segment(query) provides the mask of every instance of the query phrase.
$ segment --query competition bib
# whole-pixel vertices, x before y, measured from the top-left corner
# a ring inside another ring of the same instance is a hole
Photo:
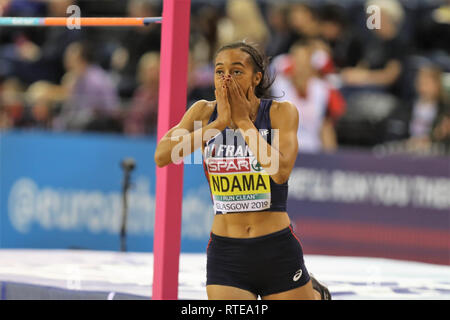
[[[224,158],[211,157],[206,160],[209,181],[215,212],[220,211],[224,213],[231,212],[236,212],[259,211],[270,208],[271,202],[270,177],[259,164],[254,156],[248,156],[246,157],[238,157]]]

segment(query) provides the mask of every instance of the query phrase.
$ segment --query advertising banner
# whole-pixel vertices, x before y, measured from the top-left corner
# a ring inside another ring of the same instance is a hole
[[[155,165],[153,157],[156,144],[155,137],[137,138],[109,135],[27,132],[14,131],[0,134],[0,248],[74,248],[100,250],[120,250],[119,232],[122,216],[122,199],[121,188],[123,173],[120,164],[123,159],[132,157],[136,162],[136,166],[131,175],[131,187],[128,195],[127,246],[129,251],[153,251],[155,192]],[[306,254],[316,254],[379,257],[412,260],[450,265],[450,159],[446,157],[377,156],[367,152],[340,151],[333,154],[299,154],[289,180],[288,212]],[[186,163],[184,170],[182,232],[181,250],[185,252],[205,252],[214,215],[210,191],[201,164]],[[201,159],[200,152],[192,157]]]
[[[296,226],[306,253],[386,257],[446,264],[450,264],[450,159],[446,157],[439,158],[402,156],[387,156],[379,157],[369,153],[347,151],[330,154],[299,154],[289,181],[289,195],[288,210]]]
[[[153,157],[156,143],[154,138],[129,138],[111,135],[64,134],[16,132],[0,133],[0,248],[69,248],[115,250],[120,248],[119,233],[122,217],[122,185],[123,173],[120,163],[124,158],[134,158],[137,167],[131,172],[131,187],[128,194],[127,245],[129,251],[153,251],[153,242],[155,195],[155,165]],[[182,231],[182,250],[187,252],[205,250],[213,217],[208,188],[201,165],[186,165],[184,191]]]

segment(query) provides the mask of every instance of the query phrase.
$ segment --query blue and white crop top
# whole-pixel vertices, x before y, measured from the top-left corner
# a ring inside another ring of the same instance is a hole
[[[256,158],[252,153],[238,129],[227,128],[205,144],[203,152],[203,163],[205,174],[209,184],[215,214],[261,211],[286,211],[286,206],[288,190],[288,183],[279,184],[275,183],[258,162]],[[272,100],[262,98],[254,125],[270,145],[272,138],[272,131],[270,117],[270,111]],[[217,104],[208,122],[214,121],[217,117]]]

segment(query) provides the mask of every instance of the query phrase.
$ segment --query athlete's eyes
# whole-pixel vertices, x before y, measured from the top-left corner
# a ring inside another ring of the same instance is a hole
[[[235,70],[231,72],[235,75],[239,75],[243,74],[243,72],[239,70]],[[223,75],[224,73],[224,71],[222,70],[217,70],[214,72],[218,75]]]

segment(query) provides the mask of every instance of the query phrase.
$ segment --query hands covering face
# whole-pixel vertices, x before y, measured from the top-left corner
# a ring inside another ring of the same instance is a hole
[[[216,91],[216,96],[218,104],[219,117],[222,110],[222,113],[225,118],[229,112],[232,122],[237,126],[244,121],[251,121],[256,119],[252,119],[252,110],[255,105],[259,104],[258,100],[254,94],[254,87],[251,85],[245,93],[240,84],[230,75],[221,77],[219,88]]]

